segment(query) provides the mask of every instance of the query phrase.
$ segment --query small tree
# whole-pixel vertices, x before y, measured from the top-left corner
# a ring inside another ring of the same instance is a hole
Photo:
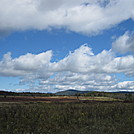
[[[79,99],[80,93],[76,93],[75,95],[77,98],[78,101]]]

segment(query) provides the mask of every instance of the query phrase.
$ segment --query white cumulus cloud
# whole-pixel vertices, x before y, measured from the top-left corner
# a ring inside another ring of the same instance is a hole
[[[19,77],[20,79],[20,84],[34,83],[37,79],[38,83],[34,88],[35,89],[41,89],[54,91],[64,89],[75,89],[84,90],[88,89],[93,90],[101,90],[105,91],[109,90],[109,91],[117,89],[121,90],[127,88],[125,89],[133,90],[133,82],[123,82],[119,84],[116,78],[117,77],[112,74],[119,73],[123,73],[127,76],[134,76],[134,56],[132,55],[117,57],[116,56],[111,50],[107,51],[108,50],[104,50],[98,54],[95,55],[90,47],[89,48],[87,44],[84,44],[77,49],[72,52],[69,53],[68,56],[64,57],[64,58],[57,62],[53,61],[52,63],[51,59],[52,57],[52,53],[51,49],[50,51],[43,52],[37,55],[29,53],[21,56],[17,58],[12,58],[10,53],[5,54],[0,62],[0,76],[6,76]]]
[[[35,29],[40,30],[44,30],[54,28],[64,28],[68,30],[85,34],[89,34],[91,35],[96,34],[104,30],[112,27],[128,19],[133,19],[134,21],[134,7],[133,9],[134,1],[132,0],[73,0],[69,1],[63,0],[0,0],[0,33],[4,34],[8,32],[16,31],[21,30]]]
[[[113,45],[113,50],[122,54],[129,52],[130,52],[134,53],[134,35],[132,31],[132,33],[126,32],[125,33],[125,34],[116,39],[114,43],[113,41],[112,47]]]
[[[21,57],[15,58],[14,59],[11,57],[11,53],[8,53],[4,55],[2,60],[0,62],[0,75],[5,76],[23,76],[31,74],[35,74],[35,76],[37,71],[39,73],[42,69],[44,73],[45,72],[47,68],[47,65],[48,67],[52,56],[52,51],[46,51],[48,52],[41,53],[37,55],[36,55],[29,53],[25,55],[19,56]]]

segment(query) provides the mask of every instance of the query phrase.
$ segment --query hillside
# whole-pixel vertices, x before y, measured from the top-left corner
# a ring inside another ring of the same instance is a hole
[[[83,94],[91,92],[92,91],[82,91],[70,89],[70,90],[61,91],[54,94],[57,95],[70,95]]]

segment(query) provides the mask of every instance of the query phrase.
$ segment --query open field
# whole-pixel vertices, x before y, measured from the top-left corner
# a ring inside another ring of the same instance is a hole
[[[44,96],[34,96],[30,94],[24,96],[6,95],[0,95],[0,134],[134,134],[134,128],[133,126],[134,122],[134,103],[133,99],[128,100],[128,99],[125,100],[122,96],[118,98],[114,97],[98,96]],[[126,96],[130,98],[129,95]]]
[[[39,97],[23,96],[11,96],[3,97],[5,96],[0,96],[0,102],[21,102],[25,101],[23,102],[30,101],[35,101],[33,102],[39,101],[48,103],[53,102],[77,102],[82,101],[80,102],[87,101],[122,101],[121,99],[117,99],[108,97],[87,97],[79,96],[81,97],[71,96],[57,96],[43,97]]]
[[[63,103],[59,102],[53,103],[53,102],[48,104],[48,103],[34,101],[32,102],[24,101],[19,103],[13,102],[8,102],[0,103],[0,134],[133,134],[134,132],[134,126],[133,128],[134,120],[134,103],[116,102],[117,101],[111,103],[107,102],[103,103],[103,102],[94,101],[84,102],[69,102]]]

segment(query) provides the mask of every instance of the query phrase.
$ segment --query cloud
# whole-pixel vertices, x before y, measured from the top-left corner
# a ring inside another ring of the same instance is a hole
[[[40,73],[40,70],[43,70],[43,72],[47,71],[47,65],[48,67],[52,56],[52,51],[46,51],[48,52],[41,53],[37,55],[32,54],[30,53],[25,54],[27,55],[23,55],[17,58],[12,59],[11,54],[12,53],[8,53],[4,55],[2,60],[0,62],[0,75],[5,76],[26,76],[32,74],[36,75],[36,72]]]
[[[122,57],[117,57],[115,58],[105,66],[104,67],[104,71],[105,69],[107,73],[121,73],[122,72],[126,74],[124,75],[127,75],[134,76],[134,69],[133,71],[134,63],[134,56],[130,55]]]
[[[110,50],[109,51],[105,50],[104,50],[100,53],[96,55],[93,53],[91,48],[90,48],[86,45],[82,45],[81,47],[77,49],[73,52],[70,52],[68,56],[58,62],[55,62],[51,64],[50,68],[52,69],[49,69],[55,71],[53,72],[69,71],[77,73],[109,73],[107,74],[114,73],[120,73],[122,72],[128,75],[134,76],[133,65],[134,67],[134,56],[130,55],[122,57],[116,57],[114,53]]]
[[[124,54],[128,52],[134,53],[134,35],[132,31],[132,33],[126,32],[125,33],[125,34],[116,39],[115,42],[113,42],[112,46],[114,51],[118,52],[122,54]]]
[[[127,76],[134,76],[134,56],[132,55],[117,57],[116,56],[113,51],[109,50],[110,51],[104,50],[98,54],[95,55],[90,47],[89,48],[87,44],[84,44],[77,49],[72,52],[68,52],[70,53],[65,57],[57,62],[53,61],[54,62],[51,61],[52,55],[52,51],[50,50],[36,55],[34,54],[28,53],[17,58],[12,58],[10,53],[5,54],[0,62],[0,76],[4,76],[19,77],[20,79],[20,84],[29,84],[29,87],[35,88],[33,89],[45,90],[50,91],[48,90],[54,91],[66,89],[75,89],[84,90],[88,89],[93,90],[109,90],[109,91],[117,89],[124,89],[123,83],[119,84],[118,85],[118,80],[115,78],[117,77],[112,74],[119,73],[123,73]],[[132,90],[133,85],[129,84],[125,84],[127,90],[127,85],[129,90],[131,89]]]
[[[91,49],[92,48],[90,48],[85,44],[86,45],[82,45],[78,50],[77,48],[74,52],[70,52],[68,56],[56,63],[57,62],[53,63],[52,62],[51,69],[51,70],[59,72],[61,71],[65,71],[80,72],[86,72],[88,68],[87,68],[90,58],[94,55]]]
[[[1,0],[0,3],[0,31],[13,31],[34,29],[41,30],[45,30],[55,28],[64,28],[71,31],[78,32],[83,34],[87,34],[91,35],[99,33],[104,30],[112,27],[128,19],[133,19],[134,21],[134,8],[133,10],[134,1],[132,0],[77,0],[73,0],[69,1],[63,0],[23,0],[24,1],[18,0]]]
[[[122,91],[126,91],[126,89],[129,91],[133,91],[134,87],[134,81],[122,81],[124,82],[120,82],[116,84],[113,86],[112,87],[112,88],[116,88],[118,90]]]
[[[115,84],[116,81],[115,80],[113,77],[107,74],[100,74],[92,73],[88,74],[74,73],[67,71],[69,72],[63,72],[57,73],[55,77],[53,78],[51,78],[47,80],[41,80],[41,82],[39,83],[42,88],[47,89],[47,85],[49,85],[49,88],[54,89],[53,91],[55,92],[59,90],[75,89],[80,90],[100,90],[101,87],[103,87],[103,91],[106,90],[106,86],[109,86]]]

